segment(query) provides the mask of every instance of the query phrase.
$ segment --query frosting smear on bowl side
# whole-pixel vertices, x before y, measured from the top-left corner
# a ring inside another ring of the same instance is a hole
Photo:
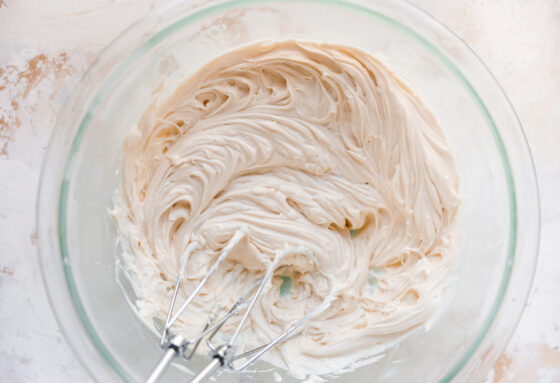
[[[295,254],[282,259],[270,284],[251,313],[243,338],[247,349],[267,343],[328,298],[330,306],[307,324],[301,334],[272,349],[263,359],[298,376],[339,372],[424,324],[437,310],[454,264],[453,223],[459,204],[457,169],[443,134],[429,110],[407,86],[370,54],[347,46],[299,41],[255,43],[218,57],[177,87],[171,96],[153,103],[126,139],[122,190],[112,214],[131,248],[126,258],[138,297],[137,307],[142,318],[151,324],[154,318],[165,319],[182,256],[190,242],[197,241],[202,247],[189,258],[179,296],[179,305],[199,282],[237,229],[245,227],[248,233],[182,317],[177,330],[192,336],[200,332],[213,309],[227,310],[254,280],[263,274],[277,252],[293,245],[308,248],[314,256]],[[227,334],[240,319],[235,316],[221,332]]]

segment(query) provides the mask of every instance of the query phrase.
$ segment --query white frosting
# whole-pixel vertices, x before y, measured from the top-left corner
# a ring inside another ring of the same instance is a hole
[[[220,250],[241,226],[249,231],[184,315],[176,329],[192,336],[201,330],[210,312],[217,307],[229,308],[256,278],[262,275],[279,250],[299,246],[308,249],[313,256],[297,254],[282,258],[270,285],[251,313],[244,339],[247,349],[267,342],[320,305],[327,296],[334,297],[328,308],[308,323],[301,334],[271,350],[264,359],[299,376],[339,372],[361,358],[369,357],[427,321],[437,308],[454,262],[451,244],[453,219],[459,204],[457,171],[444,136],[431,113],[406,85],[368,53],[353,48],[322,43],[290,41],[250,45],[222,56],[204,66],[168,97],[153,104],[126,139],[122,202],[112,213],[130,244],[131,254],[127,262],[137,287],[139,313],[148,320],[165,317],[182,256],[190,242],[199,242],[200,250],[190,255],[178,304],[188,295],[214,262]],[[236,316],[223,330],[227,334],[239,320]]]

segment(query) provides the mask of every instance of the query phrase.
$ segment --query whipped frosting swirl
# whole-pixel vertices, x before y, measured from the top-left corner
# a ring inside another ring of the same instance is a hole
[[[149,324],[155,318],[164,319],[186,247],[196,240],[201,250],[189,256],[179,300],[184,299],[204,275],[237,229],[246,226],[248,233],[182,317],[178,329],[191,336],[199,333],[212,309],[227,309],[256,278],[262,276],[278,251],[294,245],[308,249],[313,256],[295,253],[281,260],[270,285],[251,313],[244,340],[247,348],[266,343],[329,298],[328,308],[309,322],[300,334],[267,353],[264,359],[299,376],[339,372],[358,359],[370,356],[387,344],[425,323],[437,309],[454,263],[452,240],[454,217],[459,205],[457,170],[445,138],[432,114],[408,86],[371,55],[353,47],[302,41],[256,43],[218,57],[182,83],[170,96],[155,101],[126,139],[122,195],[112,214],[131,247],[127,260],[138,297],[137,308]],[[229,332],[239,319],[233,319],[223,330]]]

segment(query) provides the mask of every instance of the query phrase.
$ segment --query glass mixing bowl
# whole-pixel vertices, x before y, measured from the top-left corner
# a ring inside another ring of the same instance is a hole
[[[435,114],[454,153],[461,178],[462,203],[456,224],[460,235],[458,263],[443,307],[422,333],[411,337],[386,352],[385,359],[339,377],[339,382],[479,382],[504,348],[516,325],[528,295],[536,263],[539,232],[539,206],[536,180],[531,156],[518,119],[500,87],[478,58],[453,34],[424,13],[406,3],[389,0],[365,1],[313,0],[289,1],[233,1],[177,2],[154,11],[120,35],[92,65],[64,107],[48,148],[41,180],[38,213],[40,252],[44,281],[58,321],[74,351],[92,376],[100,382],[144,380],[161,355],[157,337],[139,320],[130,304],[135,297],[122,275],[126,271],[118,264],[120,249],[116,230],[108,214],[114,192],[121,184],[122,141],[149,103],[155,90],[177,82],[214,57],[240,45],[259,40],[297,38],[327,41],[355,46],[372,53],[408,81]],[[238,375],[223,374],[216,379],[221,382],[275,381],[271,372]],[[164,381],[187,381],[185,370],[174,365],[164,377]]]

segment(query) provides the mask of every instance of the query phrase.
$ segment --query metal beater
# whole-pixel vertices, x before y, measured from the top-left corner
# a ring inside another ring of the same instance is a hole
[[[180,270],[176,281],[165,324],[161,338],[161,346],[165,352],[147,380],[147,383],[155,383],[174,358],[178,357],[190,360],[201,342],[206,338],[206,343],[211,352],[211,359],[207,366],[194,377],[190,382],[195,383],[205,382],[217,369],[224,367],[236,371],[242,371],[276,345],[296,335],[305,323],[326,309],[330,304],[330,299],[326,300],[307,315],[299,320],[270,342],[238,355],[235,354],[239,336],[257,300],[272,277],[274,272],[283,257],[293,254],[304,254],[312,258],[312,254],[308,249],[300,247],[292,247],[278,252],[266,271],[265,276],[255,281],[241,296],[224,316],[216,320],[216,312],[211,313],[204,329],[200,334],[190,339],[171,332],[172,326],[195,298],[212,275],[235,247],[247,233],[247,229],[244,227],[236,231],[206,275],[173,316],[173,311],[179,288],[184,277],[184,271],[190,255],[199,249],[199,244],[195,242],[188,246],[181,260]],[[226,343],[216,347],[211,341],[228,319],[244,310],[242,318],[230,339]],[[233,363],[245,359],[237,365]]]

